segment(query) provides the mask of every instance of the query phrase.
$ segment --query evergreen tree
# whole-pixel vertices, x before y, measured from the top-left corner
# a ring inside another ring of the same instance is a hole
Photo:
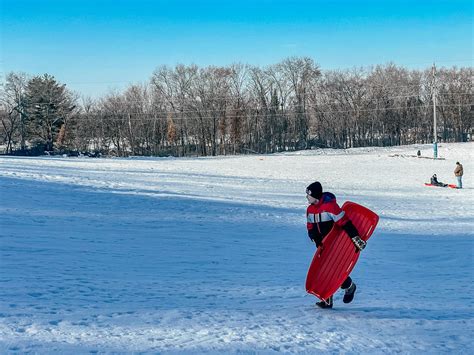
[[[66,88],[66,86],[59,83],[52,76],[45,74],[46,75],[33,77],[27,84],[25,99],[27,105],[28,117],[28,133],[32,143],[43,144],[46,151],[54,151],[54,144],[57,140],[61,127],[63,127],[63,136],[67,133],[64,131],[67,127],[66,123],[75,108],[74,100],[71,93]]]

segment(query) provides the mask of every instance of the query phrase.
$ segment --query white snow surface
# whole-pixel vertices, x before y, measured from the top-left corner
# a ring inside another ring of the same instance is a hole
[[[282,154],[201,158],[144,158],[110,159],[41,157],[0,157],[0,353],[99,353],[122,352],[178,353],[400,353],[472,353],[473,337],[474,143],[440,144],[440,160],[423,158],[432,156],[432,145],[336,150],[324,149]],[[316,180],[336,195],[340,204],[349,199],[364,205],[380,214],[380,222],[351,275],[358,287],[353,303],[342,304],[342,292],[337,292],[333,310],[315,308],[316,297],[305,293],[305,277],[315,249],[307,236],[305,218],[305,186]],[[442,182],[455,183],[453,171],[457,160],[464,164],[463,189],[424,187],[434,172]],[[422,159],[414,156],[420,148]]]

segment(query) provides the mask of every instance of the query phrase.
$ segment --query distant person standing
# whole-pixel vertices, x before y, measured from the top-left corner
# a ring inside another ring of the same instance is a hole
[[[417,152],[417,156],[420,157],[421,157],[421,152],[419,149]]]
[[[463,168],[462,164],[458,162],[456,162],[456,167],[454,171],[454,173],[457,179],[457,186],[458,188],[462,188],[462,184]]]

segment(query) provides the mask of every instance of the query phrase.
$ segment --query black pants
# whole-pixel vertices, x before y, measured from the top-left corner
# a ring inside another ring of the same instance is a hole
[[[352,280],[350,276],[348,276],[341,286],[341,289],[346,289],[350,287],[352,283]]]

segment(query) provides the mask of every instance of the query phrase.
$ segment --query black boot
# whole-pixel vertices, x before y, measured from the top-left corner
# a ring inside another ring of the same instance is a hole
[[[333,296],[331,296],[326,300],[325,301],[323,300],[321,301],[316,303],[317,306],[321,308],[332,308],[333,306]]]
[[[343,302],[345,303],[349,303],[353,300],[356,289],[356,285],[353,281],[350,286],[346,289],[345,288],[345,293],[343,298]]]

